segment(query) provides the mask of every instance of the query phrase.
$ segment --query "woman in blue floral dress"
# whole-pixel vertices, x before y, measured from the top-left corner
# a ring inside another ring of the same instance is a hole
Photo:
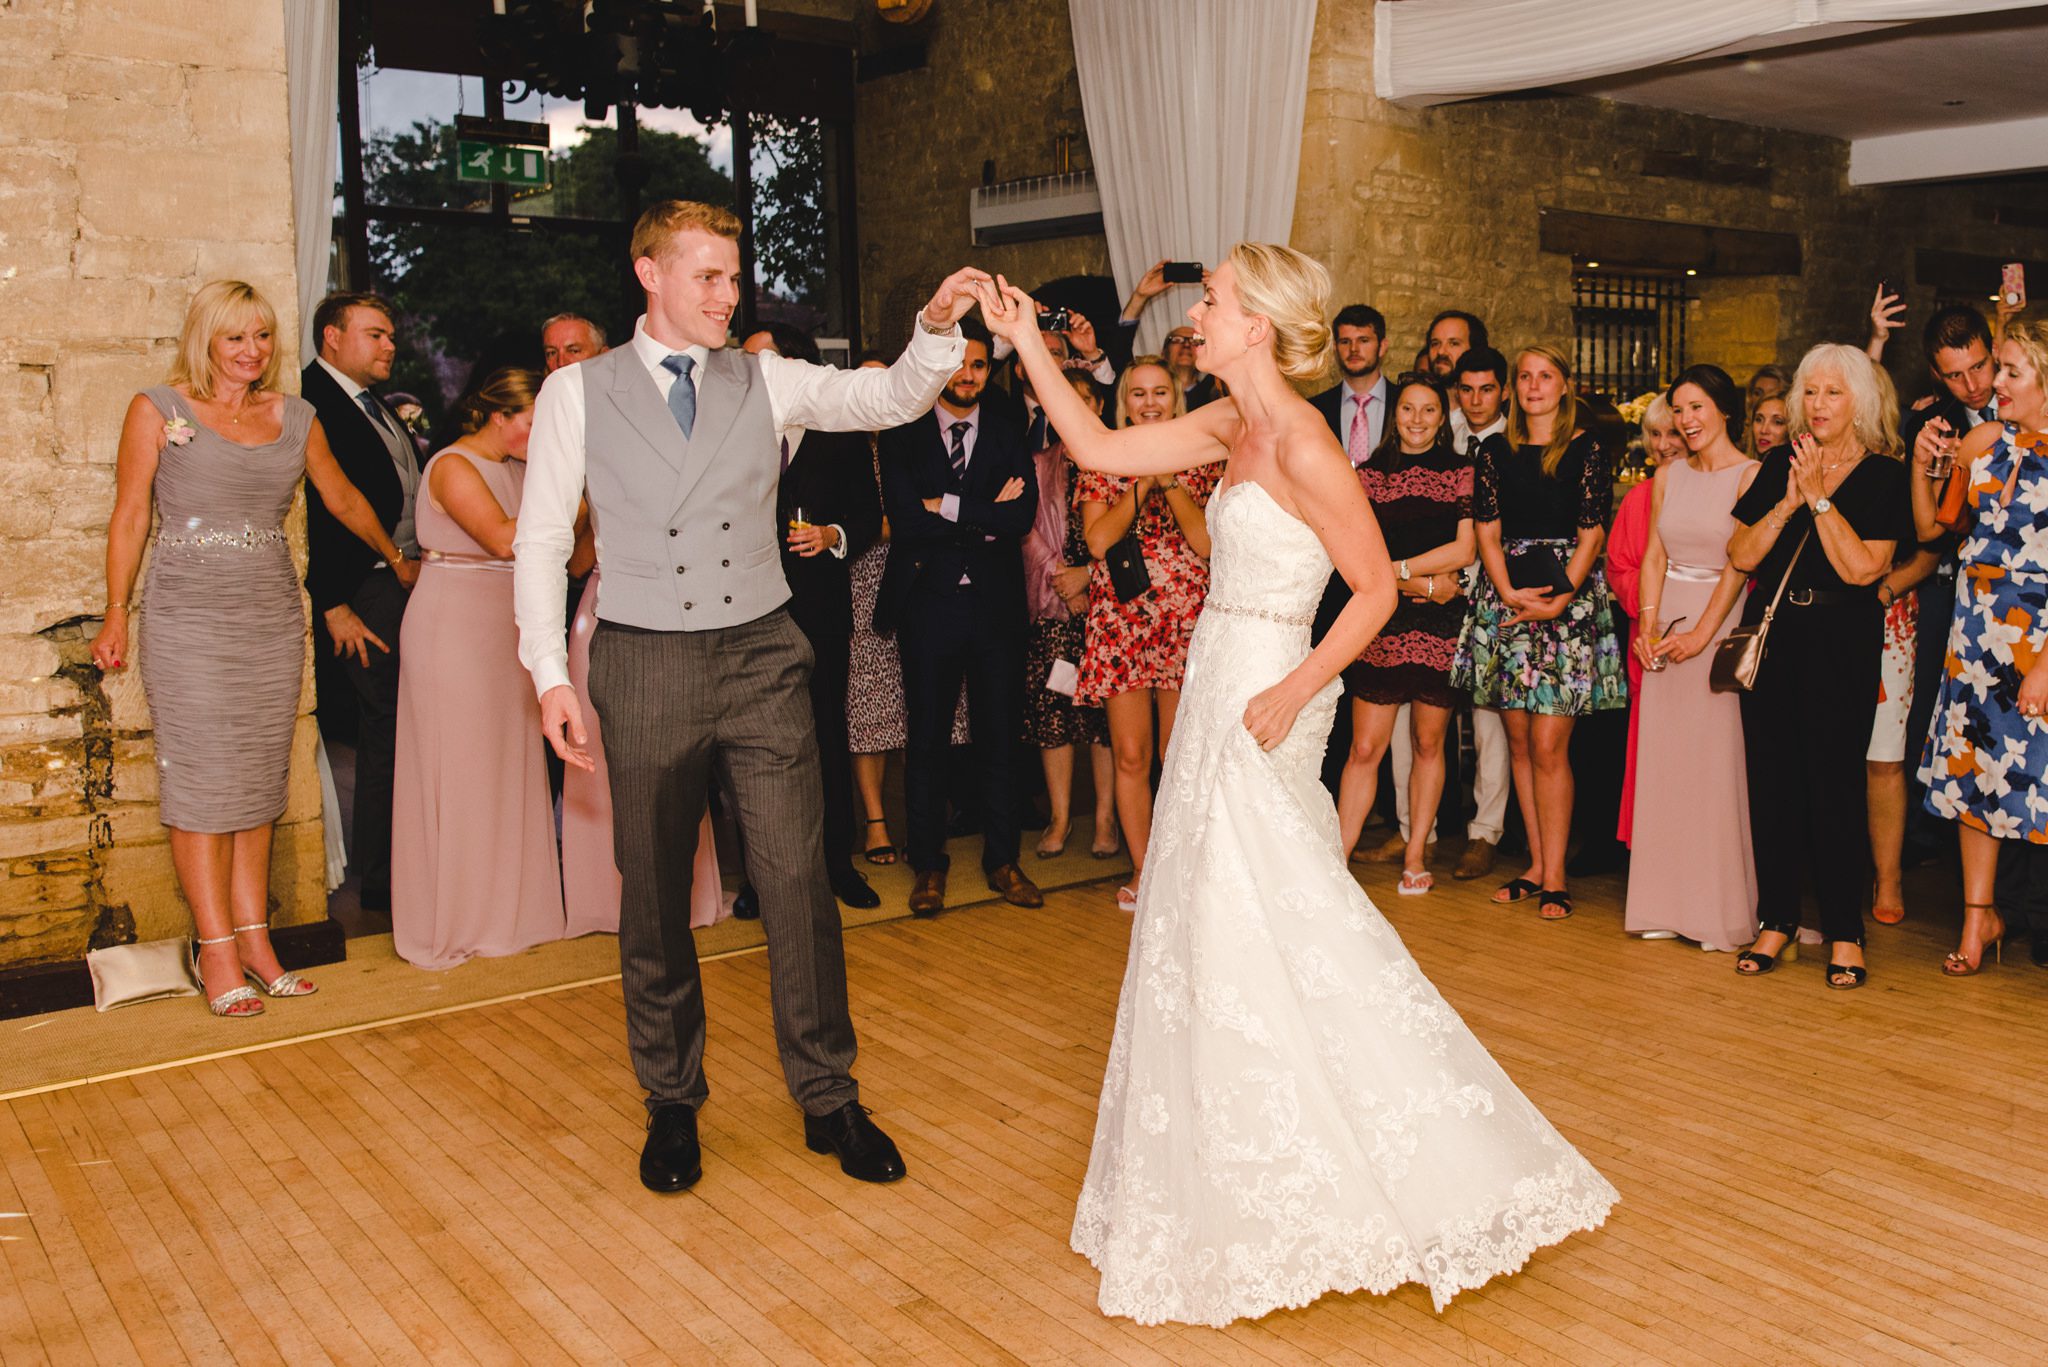
[[[1533,346],[1517,354],[1506,434],[1483,443],[1475,462],[1472,514],[1483,568],[1451,669],[1451,687],[1471,693],[1475,707],[1501,708],[1510,744],[1514,784],[1529,839],[1532,860],[1525,874],[1500,887],[1494,900],[1510,903],[1537,896],[1542,918],[1561,921],[1574,911],[1564,878],[1574,787],[1569,758],[1570,735],[1578,715],[1627,706],[1627,681],[1605,575],[1594,573],[1612,508],[1612,459],[1591,430],[1582,427],[1568,360],[1552,346]],[[1543,586],[1544,570],[1565,575],[1571,591],[1549,591]]]
[[[1958,588],[1943,677],[1919,771],[1931,812],[1959,822],[1966,913],[1961,941],[1942,966],[1953,977],[1979,972],[1985,951],[2000,948],[2006,926],[1994,903],[2001,841],[2048,844],[2048,615],[2048,435],[2048,325],[2013,321],[1998,346],[1996,389],[2000,421],[1982,423],[1962,440],[1954,455],[1956,478],[1966,481],[1961,509],[1954,522],[1943,522],[1935,505],[1938,485],[1925,478],[1912,481],[1915,521],[1924,541],[1949,530],[1960,532]],[[1924,476],[1944,439],[1929,432],[1915,445],[1915,466]]]

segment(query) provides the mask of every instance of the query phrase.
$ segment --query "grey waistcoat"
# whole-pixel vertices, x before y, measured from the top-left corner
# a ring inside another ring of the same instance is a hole
[[[654,380],[629,345],[580,363],[586,403],[586,488],[601,541],[598,617],[652,630],[695,631],[739,625],[765,616],[791,597],[781,567],[775,516],[780,460],[768,393],[755,357],[730,349],[710,352],[701,372],[693,435],[686,441]]]

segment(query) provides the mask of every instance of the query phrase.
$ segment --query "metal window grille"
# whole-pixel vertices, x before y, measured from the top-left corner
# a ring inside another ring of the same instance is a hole
[[[1574,276],[1574,362],[1580,387],[1624,401],[1644,392],[1665,387],[1686,364],[1686,281],[1679,277],[1637,276],[1584,272]]]

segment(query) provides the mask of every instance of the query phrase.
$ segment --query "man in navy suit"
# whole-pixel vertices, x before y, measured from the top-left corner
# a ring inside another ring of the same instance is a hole
[[[909,909],[926,917],[943,910],[946,890],[946,770],[952,720],[963,680],[967,690],[983,825],[983,865],[990,887],[1016,906],[1042,906],[1042,895],[1017,865],[1019,834],[1014,798],[1014,739],[1020,729],[1027,615],[1020,545],[1037,517],[1036,471],[1015,413],[982,405],[991,354],[986,337],[968,328],[965,357],[928,416],[880,435],[884,509],[891,529],[891,554],[877,598],[875,630],[896,633],[902,666],[908,727],[905,780],[908,815],[907,858],[917,877]]]
[[[420,552],[414,533],[414,508],[422,472],[418,453],[399,418],[369,386],[389,380],[395,355],[391,307],[375,294],[343,293],[328,296],[315,309],[312,326],[318,355],[303,369],[301,396],[313,405],[333,454],[347,478],[365,496],[409,564],[390,566],[329,513],[320,498],[307,497],[308,564],[306,580],[316,625],[316,649],[325,641],[340,660],[358,711],[351,864],[360,875],[362,907],[367,910],[388,910],[393,778],[399,678],[399,629]]]

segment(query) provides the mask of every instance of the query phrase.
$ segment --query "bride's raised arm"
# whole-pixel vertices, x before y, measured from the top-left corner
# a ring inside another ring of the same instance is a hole
[[[998,276],[995,286],[980,285],[983,316],[991,332],[1010,341],[1053,428],[1059,433],[1071,458],[1083,469],[1130,477],[1168,475],[1224,459],[1240,422],[1235,404],[1219,400],[1178,419],[1117,429],[1107,428],[1068,385],[1059,366],[1045,346],[1038,327],[1039,308],[1030,297]]]

